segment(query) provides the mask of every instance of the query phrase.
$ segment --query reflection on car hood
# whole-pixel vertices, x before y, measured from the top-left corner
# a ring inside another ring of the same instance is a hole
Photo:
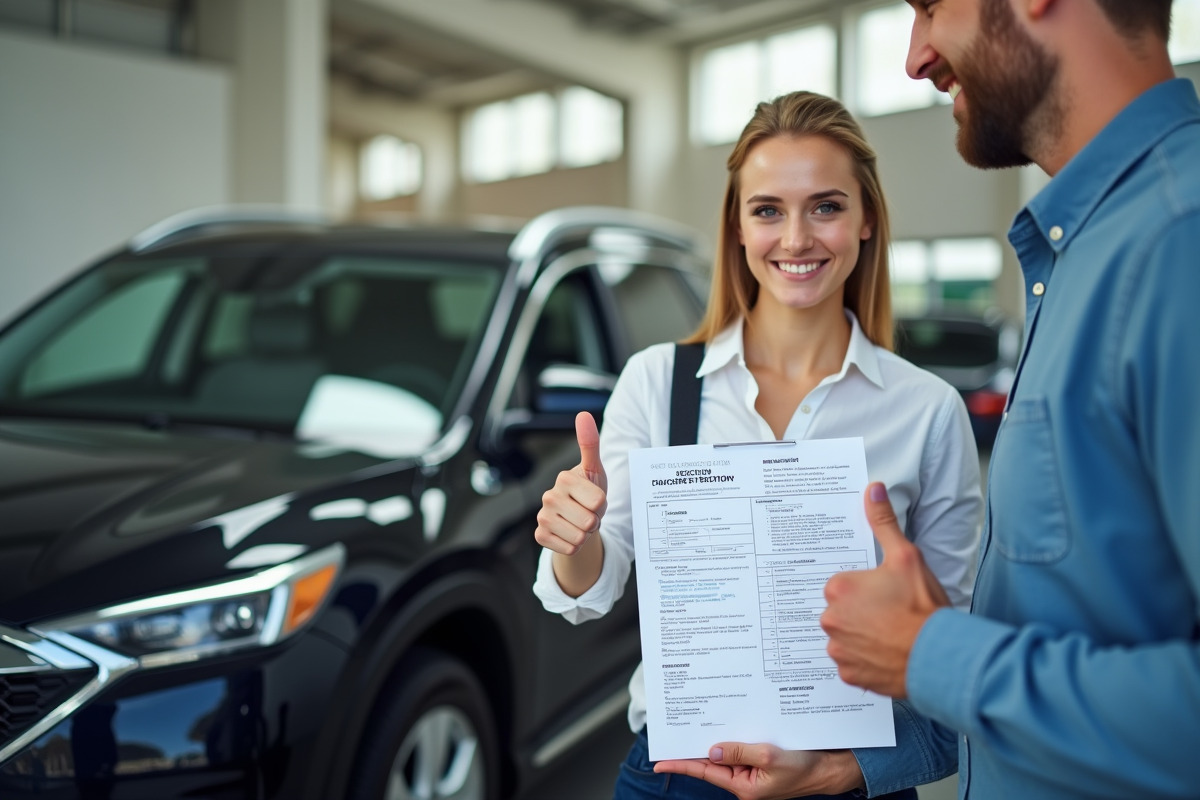
[[[0,421],[0,620],[14,624],[207,582],[230,574],[225,566],[236,554],[253,545],[281,542],[317,547],[325,541],[306,541],[317,527],[287,523],[292,513],[308,520],[310,503],[297,501],[302,492],[328,486],[349,473],[382,462],[367,455],[283,440],[269,441],[208,437],[142,430],[128,425],[12,419]]]

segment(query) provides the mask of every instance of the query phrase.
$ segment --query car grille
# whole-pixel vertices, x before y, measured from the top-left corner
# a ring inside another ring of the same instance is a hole
[[[85,657],[33,632],[0,625],[0,762],[4,762],[65,718],[98,689],[103,682],[95,679],[102,677],[100,662]]]
[[[55,670],[30,673],[0,674],[0,747],[6,745],[76,693],[94,676],[95,670],[59,671]]]

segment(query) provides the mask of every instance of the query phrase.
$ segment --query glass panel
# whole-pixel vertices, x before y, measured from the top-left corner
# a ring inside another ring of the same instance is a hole
[[[975,323],[965,320],[945,320],[931,318],[900,321],[897,339],[897,352],[908,360],[923,366],[958,367],[979,367],[994,363],[999,358],[999,332],[982,323]]]
[[[478,182],[486,182],[504,179],[511,174],[509,143],[511,139],[512,122],[509,104],[502,102],[489,104],[476,109],[466,118],[464,170],[466,179]]]
[[[623,150],[623,107],[619,101],[582,87],[572,87],[563,91],[560,97],[560,162],[566,167],[581,167],[610,161],[620,157]]]
[[[555,163],[554,131],[555,127],[555,111],[553,98],[548,93],[537,93],[516,98],[512,102],[513,126],[510,130],[514,137],[509,144],[513,155],[511,175],[528,175],[549,171]]]
[[[169,9],[109,0],[74,0],[71,20],[73,36],[161,51],[168,51],[170,47],[171,18]]]
[[[800,29],[771,37],[766,40],[766,53],[767,67],[765,99],[771,99],[791,91],[806,90],[830,96],[837,97],[836,78],[837,43],[835,31],[831,26],[819,25]]]
[[[760,77],[760,47],[758,42],[750,41],[711,50],[702,57],[699,73],[698,108],[699,112],[697,135],[702,144],[721,144],[735,141],[751,117],[756,104],[761,98],[759,93]]]
[[[363,149],[360,166],[360,183],[364,196],[371,200],[383,200],[416,193],[421,186],[422,170],[421,150],[414,144],[405,142],[393,136],[384,135],[373,138]]]
[[[934,105],[940,93],[927,81],[914,81],[906,75],[905,66],[913,19],[913,11],[905,2],[864,12],[858,19],[855,72],[856,84],[855,98],[858,112],[868,116],[878,115]]]
[[[5,332],[0,341],[0,405],[12,413],[203,422],[290,431],[303,416],[312,434],[310,405],[317,403],[319,426],[353,419],[351,397],[366,410],[404,407],[413,419],[441,419],[456,398],[481,339],[503,270],[492,264],[392,257],[292,255],[285,257],[256,251],[254,256],[169,261],[134,258],[111,261],[81,277]],[[332,375],[354,380],[323,380]]]
[[[930,259],[928,246],[923,241],[893,241],[891,247],[890,276],[893,283],[923,283],[928,280],[930,273],[929,263]]]
[[[1175,0],[1172,7],[1171,36],[1169,44],[1170,55],[1174,63],[1179,64],[1200,60],[1200,0]]]
[[[628,271],[602,270],[601,275],[612,285],[623,325],[632,351],[639,351],[654,344],[682,339],[693,332],[698,325],[702,309],[698,298],[678,273],[670,269],[639,264]]]
[[[934,241],[931,248],[934,276],[941,281],[991,281],[1000,275],[1002,264],[1002,252],[999,242],[991,238],[963,238],[959,239],[943,239]]]
[[[183,272],[176,270],[168,270],[138,278],[103,298],[72,322],[49,338],[21,373],[19,392],[22,397],[34,398],[86,384],[98,384],[135,375],[144,369],[159,330],[184,281]]]
[[[55,0],[0,0],[0,22],[9,23],[40,30],[44,32],[53,31],[55,18]]]

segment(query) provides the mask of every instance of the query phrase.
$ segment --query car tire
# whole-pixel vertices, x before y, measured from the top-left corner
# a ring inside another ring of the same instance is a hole
[[[489,701],[477,678],[461,661],[434,650],[418,649],[406,656],[394,674],[394,686],[379,698],[363,741],[350,794],[351,800],[498,800],[500,780],[499,750],[495,725]]]

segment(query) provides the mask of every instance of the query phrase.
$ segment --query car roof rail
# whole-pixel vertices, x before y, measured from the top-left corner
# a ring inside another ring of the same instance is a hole
[[[331,220],[320,212],[302,211],[279,205],[263,204],[247,204],[203,207],[178,213],[148,227],[131,238],[128,244],[129,249],[135,252],[141,252],[165,241],[189,233],[199,235],[203,230],[217,226],[271,223],[327,226]]]
[[[540,265],[543,256],[564,239],[593,231],[620,232],[638,236],[652,243],[691,251],[703,244],[698,232],[683,224],[647,213],[623,208],[602,206],[577,206],[563,208],[543,213],[526,224],[515,237],[509,248],[509,258],[519,263],[518,280],[521,287],[530,285]]]

